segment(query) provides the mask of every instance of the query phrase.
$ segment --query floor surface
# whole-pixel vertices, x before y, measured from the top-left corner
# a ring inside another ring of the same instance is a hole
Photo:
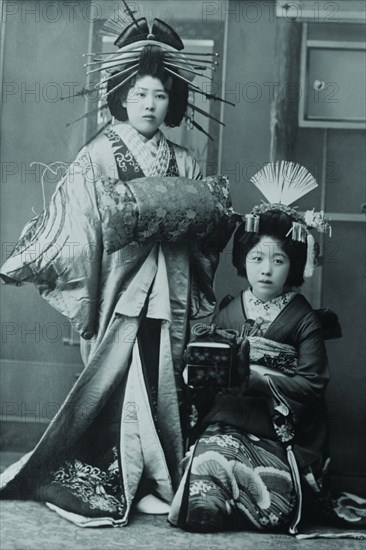
[[[208,534],[187,533],[168,524],[165,516],[134,514],[128,526],[120,528],[79,528],[59,516],[41,503],[16,501],[0,501],[0,550],[117,550],[163,550],[167,549],[180,550],[308,550],[366,550],[366,540],[332,539],[298,540],[291,536],[279,534],[273,535],[245,531]],[[2,469],[19,457],[13,453],[1,453]]]

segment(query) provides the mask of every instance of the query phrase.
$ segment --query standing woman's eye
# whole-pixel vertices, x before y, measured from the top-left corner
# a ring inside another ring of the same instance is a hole
[[[253,254],[253,255],[248,256],[248,261],[250,262],[254,262],[259,263],[257,262],[261,261],[261,256],[257,254]]]

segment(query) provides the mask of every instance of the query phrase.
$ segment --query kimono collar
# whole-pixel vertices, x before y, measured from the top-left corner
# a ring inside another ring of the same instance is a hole
[[[277,297],[267,302],[263,302],[254,295],[249,287],[244,293],[243,298],[244,306],[247,318],[255,320],[259,317],[263,319],[263,323],[261,327],[264,332],[268,327],[276,318],[279,314],[295,296],[295,292],[291,291],[284,293]]]
[[[120,136],[139,164],[145,175],[150,177],[155,176],[164,176],[168,169],[170,157],[170,153],[168,143],[163,133],[158,129],[152,138],[147,138],[139,132],[128,123],[117,124],[114,129]]]

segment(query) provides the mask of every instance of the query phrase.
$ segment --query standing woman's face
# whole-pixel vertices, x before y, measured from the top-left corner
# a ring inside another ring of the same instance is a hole
[[[144,136],[148,138],[152,137],[165,119],[169,105],[169,94],[160,80],[150,76],[144,76],[136,80],[135,84],[129,91],[126,100],[121,103],[126,108],[129,123]]]

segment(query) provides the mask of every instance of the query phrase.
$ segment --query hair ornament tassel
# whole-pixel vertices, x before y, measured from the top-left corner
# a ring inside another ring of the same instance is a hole
[[[258,215],[250,214],[246,214],[245,217],[245,230],[248,232],[253,232],[258,233],[259,229],[259,221],[260,219]]]
[[[304,270],[304,276],[305,278],[309,278],[313,275],[315,259],[315,241],[313,235],[309,232],[308,231],[306,240],[307,244],[307,253],[306,262]]]
[[[305,243],[306,241],[307,236],[308,232],[305,225],[302,224],[297,221],[293,221],[292,223],[292,227],[291,228],[286,235],[287,238],[291,233],[293,241],[299,241]]]

